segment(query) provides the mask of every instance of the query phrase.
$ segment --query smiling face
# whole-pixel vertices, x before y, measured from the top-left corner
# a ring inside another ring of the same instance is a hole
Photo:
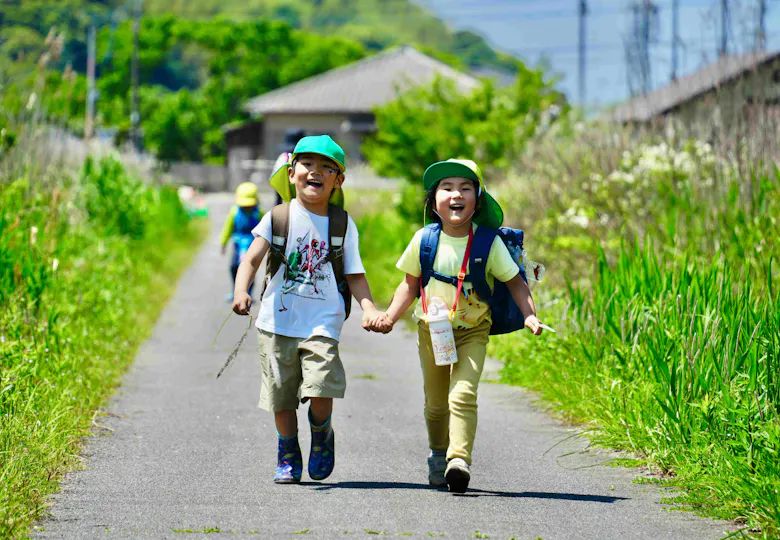
[[[436,187],[434,207],[442,222],[444,233],[459,232],[471,223],[476,208],[477,198],[477,193],[474,182],[470,179],[458,177],[443,178]]]
[[[322,155],[310,153],[304,153],[296,156],[294,165],[289,170],[290,183],[294,185],[296,190],[296,198],[301,205],[311,212],[321,215],[327,215],[328,201],[334,189],[340,189],[345,177],[334,161]]]

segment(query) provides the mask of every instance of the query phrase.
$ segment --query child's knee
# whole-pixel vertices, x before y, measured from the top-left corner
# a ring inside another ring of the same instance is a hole
[[[461,410],[476,409],[477,405],[477,386],[465,381],[459,381],[452,389],[449,394],[449,408],[454,409]]]
[[[427,418],[432,419],[442,419],[448,416],[449,412],[449,405],[447,401],[433,402],[426,400],[425,407],[425,414]]]

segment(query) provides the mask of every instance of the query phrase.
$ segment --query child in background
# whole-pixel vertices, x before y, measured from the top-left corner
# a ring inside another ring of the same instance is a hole
[[[386,314],[386,324],[394,324],[420,293],[422,298],[414,313],[418,326],[418,347],[424,382],[425,413],[430,449],[428,460],[430,485],[447,486],[451,492],[462,493],[467,490],[471,475],[472,451],[477,425],[477,390],[485,359],[491,323],[491,311],[486,299],[481,299],[470,282],[462,279],[468,275],[469,254],[477,226],[498,229],[503,222],[503,213],[499,205],[486,191],[480,170],[472,160],[449,160],[432,164],[424,173],[423,182],[426,193],[425,207],[427,216],[442,227],[433,264],[434,274],[423,290],[420,279],[422,272],[420,249],[424,228],[418,231],[396,265],[407,274],[397,289]],[[525,327],[538,336],[542,331],[531,294],[515,262],[501,238],[495,236],[485,266],[485,279],[492,290],[496,279],[505,282],[524,319]],[[430,332],[426,322],[426,299],[442,298],[447,306],[452,306],[451,317],[458,361],[450,366],[439,366],[435,364]],[[463,295],[456,284],[463,287]],[[378,331],[387,331],[377,326]]]
[[[343,398],[347,379],[338,351],[340,335],[353,295],[363,310],[363,328],[389,332],[389,325],[381,320],[373,302],[360,256],[357,227],[342,208],[345,159],[343,149],[326,135],[305,137],[298,142],[289,160],[272,175],[271,184],[288,204],[277,206],[265,216],[253,232],[255,238],[239,268],[235,286],[233,309],[237,314],[248,315],[252,302],[248,289],[265,255],[283,262],[275,271],[271,265],[257,320],[263,377],[260,395],[260,407],[274,413],[278,439],[278,457],[274,482],[279,483],[297,483],[301,481],[303,462],[298,437],[297,409],[300,402],[310,401],[308,416],[311,432],[311,446],[308,465],[309,476],[316,481],[327,478],[333,470],[335,461],[335,439],[331,418],[334,398]]]
[[[262,214],[259,207],[257,186],[250,182],[244,182],[236,188],[236,205],[232,206],[224,223],[221,238],[221,253],[225,255],[229,241],[233,244],[233,250],[230,267],[233,285],[235,287],[237,271],[240,264],[254,238],[252,231],[260,221]],[[227,302],[233,302],[233,290],[226,297]],[[251,296],[251,287],[248,292]]]

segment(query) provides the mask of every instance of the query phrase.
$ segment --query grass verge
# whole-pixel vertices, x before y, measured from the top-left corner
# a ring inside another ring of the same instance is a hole
[[[63,474],[80,465],[79,451],[100,407],[116,388],[140,345],[147,337],[182,271],[186,268],[207,232],[206,222],[190,222],[174,190],[151,188],[129,175],[118,161],[108,158],[100,162],[87,161],[81,173],[72,176],[52,171],[36,176],[34,182],[27,176],[0,179],[0,302],[5,306],[0,317],[0,537],[26,536],[32,523],[44,516],[49,495],[57,490]]]

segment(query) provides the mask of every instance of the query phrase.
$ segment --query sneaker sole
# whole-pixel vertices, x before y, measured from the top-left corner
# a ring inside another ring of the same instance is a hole
[[[450,492],[457,493],[466,493],[470,479],[470,474],[466,471],[456,468],[452,468],[446,473],[445,478]]]
[[[289,478],[291,479],[274,479],[274,483],[279,484],[299,484],[301,481],[301,479]]]
[[[447,486],[447,483],[446,479],[442,477],[443,478],[431,479],[429,476],[429,485],[435,487],[443,487]]]

